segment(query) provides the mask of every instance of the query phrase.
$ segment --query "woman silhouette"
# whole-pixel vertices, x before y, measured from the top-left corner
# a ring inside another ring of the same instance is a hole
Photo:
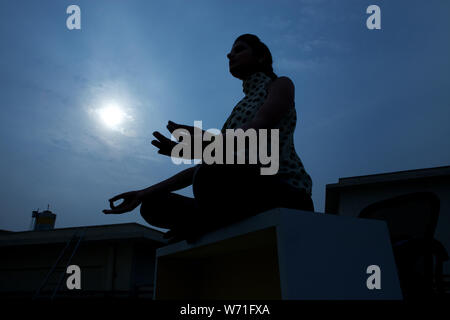
[[[234,108],[222,128],[222,135],[226,129],[279,129],[279,169],[275,175],[260,175],[260,165],[201,164],[184,170],[170,178],[145,189],[123,193],[110,199],[110,209],[102,211],[106,214],[118,214],[131,211],[141,204],[140,212],[143,218],[150,224],[157,227],[170,229],[165,237],[176,241],[184,239],[191,241],[201,234],[224,225],[275,207],[282,207],[314,211],[311,195],[312,182],[295,150],[293,136],[297,120],[294,99],[294,85],[288,77],[279,77],[274,74],[272,67],[272,56],[266,45],[256,35],[244,34],[236,39],[228,56],[230,74],[243,81],[243,89],[245,96]],[[158,148],[160,154],[171,155],[172,149],[177,143],[154,131],[155,139],[151,143]],[[193,133],[194,128],[169,121],[167,127],[170,132],[181,128]],[[193,185],[194,198],[186,197],[172,192]],[[123,198],[123,202],[116,206],[114,202]]]

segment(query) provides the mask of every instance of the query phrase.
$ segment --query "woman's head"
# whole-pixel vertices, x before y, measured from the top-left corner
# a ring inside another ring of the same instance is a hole
[[[277,78],[276,74],[273,72],[272,63],[272,56],[268,48],[257,36],[250,34],[243,34],[236,39],[234,43],[231,51],[227,56],[229,59],[229,63],[230,73],[234,76],[240,79],[244,79],[253,73],[259,71],[263,72],[272,78]]]

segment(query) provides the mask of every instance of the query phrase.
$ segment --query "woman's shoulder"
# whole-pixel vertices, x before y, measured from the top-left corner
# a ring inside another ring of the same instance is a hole
[[[295,87],[293,82],[289,77],[285,76],[280,76],[267,83],[267,87],[266,87],[268,91],[274,90],[277,91],[282,91],[286,92],[287,91],[293,94],[295,91]]]

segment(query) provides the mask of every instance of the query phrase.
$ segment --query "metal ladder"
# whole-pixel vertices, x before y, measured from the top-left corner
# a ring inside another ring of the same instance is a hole
[[[55,270],[57,266],[70,246],[71,243],[78,238],[74,248],[66,264],[65,268],[63,268],[56,287],[53,292],[51,299],[52,301],[55,297],[57,292],[61,286],[63,280],[68,266],[69,266],[71,261],[77,250],[84,236],[86,228],[83,228],[80,233],[78,229],[72,236],[68,241],[55,262],[52,266],[50,270],[47,274],[39,288],[37,290],[33,297],[33,300],[37,299],[40,295],[41,291],[47,284],[51,276]]]

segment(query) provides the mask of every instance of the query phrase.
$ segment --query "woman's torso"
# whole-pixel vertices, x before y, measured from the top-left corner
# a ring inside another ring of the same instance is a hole
[[[297,117],[295,106],[286,113],[275,127],[279,129],[279,168],[276,176],[281,180],[298,189],[304,189],[310,196],[312,191],[312,181],[308,173],[306,172],[302,162],[295,150],[293,135],[296,127]],[[243,81],[243,89],[245,96],[234,108],[222,128],[222,132],[226,129],[234,129],[240,127],[252,119],[253,119],[259,109],[266,99],[268,92],[268,87],[273,80],[262,72],[256,72],[247,79]]]

